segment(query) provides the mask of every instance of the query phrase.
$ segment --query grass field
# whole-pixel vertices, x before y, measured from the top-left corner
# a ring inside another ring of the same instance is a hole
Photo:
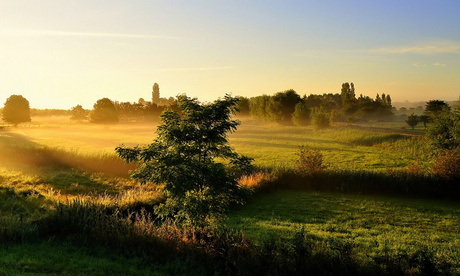
[[[460,274],[460,203],[454,202],[435,201],[405,198],[394,198],[371,196],[341,194],[286,190],[258,197],[240,209],[232,212],[229,219],[229,225],[234,228],[241,228],[249,238],[260,242],[269,237],[286,241],[291,240],[300,229],[304,228],[306,235],[316,243],[320,244],[336,240],[353,245],[353,249],[360,260],[365,263],[370,262],[380,255],[389,254],[402,257],[411,255],[423,250],[429,249],[432,254],[451,266],[455,267],[454,271]]]
[[[428,142],[421,138],[419,130],[415,131],[400,129],[405,125],[401,123],[388,123],[383,126],[369,125],[362,126],[356,125],[338,125],[332,128],[320,130],[315,130],[311,127],[282,126],[274,124],[262,124],[254,120],[246,119],[238,129],[231,137],[230,141],[237,151],[254,158],[256,165],[271,167],[285,167],[292,168],[295,160],[298,147],[305,144],[322,151],[326,162],[331,168],[369,170],[383,170],[389,167],[398,168],[404,167],[418,159],[424,163],[430,162],[430,156],[426,149]]]
[[[246,205],[232,211],[229,217],[229,228],[240,229],[256,245],[264,244],[268,240],[291,241],[303,228],[310,243],[321,249],[324,244],[330,247],[337,243],[350,248],[354,260],[362,265],[388,266],[389,260],[406,260],[406,266],[424,261],[412,259],[424,256],[437,265],[438,272],[460,273],[460,206],[457,202],[416,198],[317,192],[301,190],[284,190],[281,183],[274,192],[256,194]],[[114,148],[122,144],[129,146],[148,144],[154,137],[155,123],[123,123],[108,126],[70,121],[68,117],[37,117],[30,123],[0,132],[0,245],[12,237],[18,240],[29,231],[25,226],[46,217],[58,202],[65,203],[76,199],[109,207],[118,206],[126,210],[154,204],[159,199],[158,186],[141,186],[128,178],[128,171],[135,167],[123,163],[114,153]],[[305,144],[322,151],[328,171],[373,172],[386,174],[390,170],[404,170],[414,164],[423,172],[433,161],[433,150],[423,135],[424,129],[407,130],[402,123],[373,123],[357,125],[337,125],[329,129],[315,130],[310,127],[295,127],[261,123],[244,117],[238,130],[230,136],[230,143],[236,151],[253,158],[255,165],[263,169],[290,170],[294,168],[298,147]],[[68,244],[57,241],[38,240],[32,244],[11,244],[0,248],[0,273],[18,275],[40,273],[72,274],[68,269],[58,264],[64,255],[75,260],[74,274],[98,274],[94,271],[125,274],[173,273],[174,263],[148,268],[139,268],[138,259],[125,259],[106,253],[87,256],[84,248],[74,248]],[[44,253],[40,248],[61,251],[63,255]],[[114,264],[127,262],[127,267]],[[420,272],[415,266],[414,273]]]

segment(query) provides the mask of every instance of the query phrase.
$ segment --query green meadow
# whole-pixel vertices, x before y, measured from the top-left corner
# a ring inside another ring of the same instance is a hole
[[[328,264],[347,258],[347,264],[363,274],[369,269],[386,273],[419,274],[429,271],[444,274],[460,274],[460,204],[456,201],[438,198],[353,192],[330,192],[311,189],[301,184],[290,185],[291,178],[273,172],[293,171],[299,145],[307,145],[322,152],[327,172],[374,173],[384,175],[416,168],[417,172],[425,174],[433,160],[433,150],[424,136],[424,128],[406,129],[403,123],[340,124],[321,130],[305,127],[282,126],[241,118],[242,123],[236,132],[230,135],[230,144],[238,152],[253,158],[259,173],[251,178],[254,183],[245,185],[255,187],[256,191],[244,206],[235,206],[229,214],[228,226],[231,231],[240,231],[251,245],[266,250],[270,244],[286,244],[295,241],[300,232],[310,246],[311,256],[330,256],[317,262]],[[128,172],[135,167],[122,162],[114,153],[114,148],[122,143],[129,146],[148,144],[154,137],[155,123],[122,123],[108,126],[70,121],[68,117],[36,117],[29,123],[0,131],[0,273],[9,275],[58,274],[113,274],[126,275],[185,274],[176,267],[186,267],[190,273],[205,274],[211,271],[201,268],[198,260],[170,260],[144,267],[145,258],[135,254],[113,252],[105,247],[92,247],[90,242],[80,244],[53,238],[34,231],[60,206],[77,201],[112,209],[116,207],[129,213],[152,205],[161,200],[158,187],[153,185],[143,186],[129,179]],[[272,189],[257,190],[258,186],[270,185],[271,181],[277,182]],[[63,256],[74,261],[68,266],[61,265]],[[270,254],[282,254],[272,250]]]
[[[238,151],[255,159],[254,164],[264,167],[282,167],[293,168],[298,147],[305,144],[322,151],[326,165],[333,169],[351,169],[377,171],[389,168],[400,168],[405,167],[411,162],[419,161],[425,163],[430,163],[429,142],[421,137],[422,130],[418,129],[414,131],[404,129],[405,123],[383,123],[383,127],[378,124],[353,125],[341,124],[325,129],[315,130],[311,127],[281,126],[276,124],[265,124],[249,119],[243,119],[242,124],[230,139],[231,145]]]
[[[290,190],[284,190],[258,197],[240,209],[232,212],[229,221],[230,227],[241,228],[248,237],[260,243],[269,238],[283,242],[291,240],[299,230],[303,229],[305,233],[314,243],[319,245],[332,242],[338,242],[351,245],[356,258],[365,263],[371,263],[380,257],[387,256],[392,256],[396,258],[406,258],[424,250],[437,257],[441,262],[455,268],[456,273],[460,273],[460,229],[460,204],[456,202],[448,202],[436,200],[423,200],[411,198],[400,198],[363,195],[345,194]]]

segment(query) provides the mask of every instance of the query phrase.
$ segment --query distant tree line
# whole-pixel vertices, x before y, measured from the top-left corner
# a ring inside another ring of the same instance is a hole
[[[285,124],[306,125],[311,123],[318,127],[325,127],[329,125],[331,121],[387,120],[392,118],[393,115],[390,95],[382,94],[381,97],[378,93],[375,99],[361,95],[357,98],[355,91],[354,83],[343,83],[341,93],[331,94],[333,93],[319,95],[315,94],[305,95],[301,97],[297,92],[291,89],[283,92],[279,92],[272,96],[263,95],[250,98],[240,97],[240,102],[239,107],[241,115],[249,115],[264,120]]]
[[[93,123],[111,124],[121,121],[157,120],[162,112],[167,108],[177,110],[177,102],[170,99],[159,99],[163,102],[168,103],[168,105],[158,105],[152,102],[146,101],[141,97],[138,102],[123,102],[113,101],[107,98],[102,98],[95,103],[92,110],[84,110],[80,104],[71,109],[70,114],[72,120],[88,120]]]

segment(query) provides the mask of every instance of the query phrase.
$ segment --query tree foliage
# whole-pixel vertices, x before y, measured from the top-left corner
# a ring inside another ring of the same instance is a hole
[[[227,134],[236,131],[239,122],[231,119],[239,99],[227,95],[224,99],[220,99],[210,104],[201,104],[196,100],[183,95],[178,97],[178,103],[179,111],[168,109],[161,114],[161,122],[156,131],[157,135],[152,144],[144,147],[127,148],[123,146],[115,148],[118,155],[128,162],[138,162],[138,167],[130,175],[144,183],[151,182],[164,185],[163,191],[167,201],[156,209],[156,213],[162,217],[174,216],[196,226],[203,226],[215,220],[223,217],[231,203],[241,203],[243,198],[243,191],[239,188],[235,179],[238,175],[251,169],[251,159],[236,153],[228,144]]]
[[[239,109],[239,114],[244,116],[248,116],[250,112],[250,108],[249,104],[250,104],[249,98],[241,96],[238,97],[239,101],[237,107],[238,111]]]
[[[26,122],[30,122],[31,120],[30,113],[30,109],[28,100],[21,95],[11,95],[4,104],[2,119],[6,122],[14,124],[16,126],[21,123]]]
[[[439,114],[444,110],[450,110],[450,108],[447,103],[441,100],[431,100],[427,102],[426,102],[424,114],[429,116],[432,117],[433,117]]]
[[[420,121],[419,116],[416,115],[412,113],[412,114],[407,117],[406,122],[413,130],[414,128]]]
[[[304,100],[295,105],[295,107],[294,111],[292,115],[292,120],[295,125],[300,126],[304,126],[308,124],[310,120],[310,115],[311,111],[310,110],[307,106]]]
[[[357,100],[356,98],[354,85],[353,83],[349,84],[348,82],[342,84],[341,94],[342,104],[342,110],[345,114],[350,115],[356,111],[357,109]]]
[[[432,123],[428,126],[427,133],[428,137],[432,139],[434,145],[439,148],[446,149],[460,148],[460,113],[456,110],[452,111],[445,109],[440,113],[436,116],[432,118]]]
[[[77,105],[71,109],[71,120],[86,120],[88,116],[86,111],[81,105]]]
[[[119,121],[118,114],[113,102],[109,99],[107,98],[103,98],[99,100],[94,104],[92,112],[90,114],[90,122],[95,123],[107,124],[116,123]]]
[[[288,123],[291,123],[291,116],[295,109],[296,104],[300,102],[302,98],[293,90],[291,89],[286,91],[277,93],[273,96],[270,99],[267,111],[271,117],[272,121]]]
[[[251,115],[259,119],[286,124],[303,124],[306,122],[304,114],[306,110],[321,109],[325,112],[334,114],[334,120],[339,121],[344,121],[350,118],[354,120],[388,120],[393,116],[391,95],[387,94],[377,95],[375,100],[367,96],[360,95],[360,97],[356,99],[355,87],[353,83],[343,83],[341,93],[331,93],[319,95],[315,94],[305,95],[301,98],[293,89],[282,92],[279,92],[272,96],[265,95],[254,97],[249,99],[249,110]]]
[[[331,116],[323,107],[317,107],[312,109],[311,114],[311,118],[314,128],[319,129],[326,128],[330,126]]]

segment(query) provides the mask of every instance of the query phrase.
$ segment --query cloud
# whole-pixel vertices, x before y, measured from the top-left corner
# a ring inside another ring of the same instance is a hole
[[[163,72],[178,71],[209,71],[226,70],[231,69],[234,67],[232,66],[223,66],[219,67],[193,67],[175,68],[169,68],[156,70],[159,71]]]
[[[413,66],[416,67],[430,67],[428,66],[432,67],[430,66],[439,67],[446,67],[446,64],[441,63],[437,62],[436,63],[430,64],[424,64],[414,63]]]
[[[97,37],[120,38],[138,38],[161,39],[180,39],[177,37],[156,35],[142,34],[115,33],[108,33],[86,32],[75,32],[67,31],[45,30],[0,30],[0,35],[7,36],[63,36],[86,37]]]
[[[370,52],[376,53],[389,54],[411,54],[409,53],[418,54],[445,54],[447,53],[460,54],[460,43],[455,42],[451,41],[443,41],[439,42],[434,42],[411,46],[391,47],[382,48],[370,50]]]

